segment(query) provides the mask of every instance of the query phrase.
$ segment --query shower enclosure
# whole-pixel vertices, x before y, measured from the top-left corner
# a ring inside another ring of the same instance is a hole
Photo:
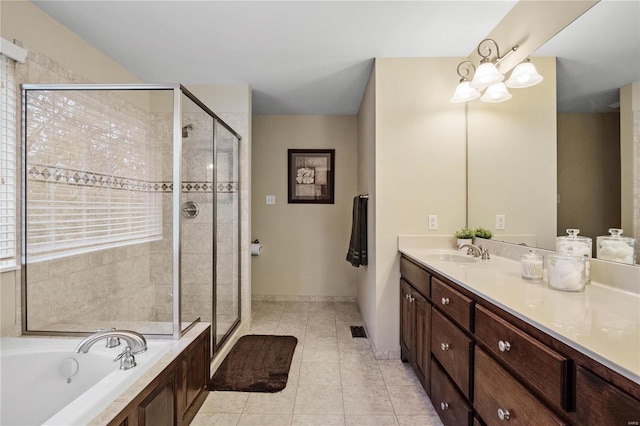
[[[240,292],[239,151],[241,136],[181,85],[52,85],[31,84],[22,86],[22,157],[23,161],[22,206],[23,330],[25,334],[85,333],[107,328],[132,329],[150,336],[178,338],[195,321],[212,322],[212,350],[216,351],[240,322]]]

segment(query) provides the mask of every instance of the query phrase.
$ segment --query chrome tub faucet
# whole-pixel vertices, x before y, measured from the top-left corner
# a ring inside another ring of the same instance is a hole
[[[87,337],[80,342],[75,349],[75,353],[87,353],[92,346],[97,342],[103,339],[109,339],[113,341],[116,338],[124,340],[130,349],[130,353],[133,355],[139,354],[147,350],[147,342],[143,335],[134,331],[126,330],[108,330],[106,331],[99,331]]]

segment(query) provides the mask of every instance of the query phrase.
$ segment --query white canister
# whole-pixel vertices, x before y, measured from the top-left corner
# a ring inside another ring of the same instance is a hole
[[[564,251],[568,251],[575,256],[583,256],[586,258],[585,265],[585,284],[589,284],[591,282],[590,273],[590,262],[589,260],[592,256],[592,239],[588,237],[578,236],[580,230],[571,228],[566,230],[568,236],[558,236],[556,239],[556,252],[560,253]]]
[[[585,266],[587,259],[584,255],[572,255],[571,251],[563,250],[558,254],[547,256],[548,284],[551,289],[572,292],[579,292],[584,291],[586,282],[585,277]]]
[[[611,228],[609,230],[610,236],[599,236],[596,238],[597,242],[597,257],[598,259],[630,264],[635,264],[635,239],[630,237],[622,237],[623,229]]]

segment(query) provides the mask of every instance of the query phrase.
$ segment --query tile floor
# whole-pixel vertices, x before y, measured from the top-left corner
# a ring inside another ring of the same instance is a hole
[[[425,426],[442,425],[431,403],[410,367],[398,360],[375,360],[367,339],[351,337],[350,325],[364,325],[356,303],[299,302],[254,302],[252,334],[295,335],[298,339],[286,388],[281,392],[273,393],[211,392],[191,425],[197,426],[206,425],[420,425]]]

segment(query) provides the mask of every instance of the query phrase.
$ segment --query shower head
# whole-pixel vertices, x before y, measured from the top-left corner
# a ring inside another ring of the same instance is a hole
[[[185,138],[189,137],[189,132],[191,129],[192,131],[194,127],[192,124],[188,124],[182,127],[182,137]]]

